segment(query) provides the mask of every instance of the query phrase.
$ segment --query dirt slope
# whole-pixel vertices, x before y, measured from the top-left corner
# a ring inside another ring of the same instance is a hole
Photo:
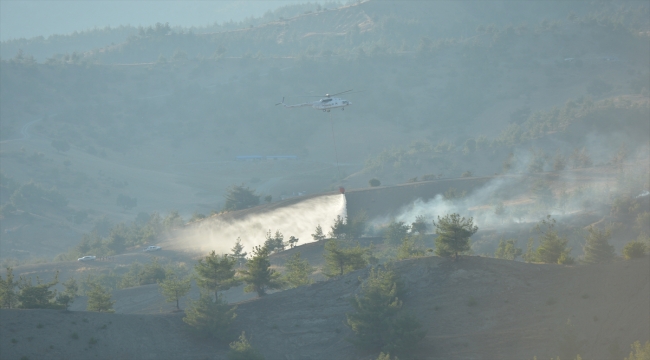
[[[559,345],[569,319],[573,325],[584,359],[622,359],[629,345],[636,340],[650,339],[650,258],[633,261],[618,261],[607,265],[569,267],[525,263],[477,257],[466,257],[456,263],[436,256],[399,262],[395,265],[407,283],[408,293],[404,300],[405,308],[415,313],[428,332],[417,353],[419,359],[514,359],[547,358],[560,354]],[[193,340],[187,333],[181,314],[145,315],[108,314],[32,310],[1,310],[0,315],[0,358],[17,359],[24,355],[32,359],[179,359],[225,359],[228,348],[225,344]],[[359,290],[360,280],[367,276],[367,270],[361,270],[332,281],[320,282],[310,286],[276,293],[263,298],[240,303],[234,333],[245,330],[268,359],[374,359],[378,354],[359,352],[344,339],[352,334],[345,324],[345,313],[352,310],[347,299]],[[71,338],[75,331],[79,339]]]

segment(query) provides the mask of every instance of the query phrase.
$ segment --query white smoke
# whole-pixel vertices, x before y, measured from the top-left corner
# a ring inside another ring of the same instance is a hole
[[[570,175],[565,175],[553,190],[549,189],[547,204],[543,203],[531,190],[536,178],[534,177],[512,175],[495,178],[483,186],[474,190],[462,198],[447,199],[441,194],[436,195],[433,199],[427,200],[419,199],[399,210],[396,216],[375,219],[370,223],[376,227],[381,227],[391,221],[400,221],[410,225],[419,216],[423,216],[431,226],[431,220],[437,220],[438,216],[443,217],[449,214],[457,213],[465,217],[473,217],[474,224],[483,229],[494,229],[503,228],[512,224],[535,223],[547,215],[560,219],[580,211],[584,211],[586,207],[593,207],[595,200],[604,200],[610,191],[607,184],[592,183],[576,188],[577,181]],[[566,188],[575,188],[569,193]]]
[[[504,223],[503,217],[496,214],[494,210],[495,198],[499,193],[508,188],[515,188],[519,186],[519,179],[513,176],[497,178],[489,182],[480,188],[475,190],[465,197],[453,199],[447,199],[441,194],[436,195],[433,199],[427,200],[418,199],[412,203],[402,208],[392,220],[399,221],[409,224],[415,221],[417,216],[424,216],[428,221],[437,220],[438,216],[443,217],[448,214],[457,213],[464,217],[471,216],[474,218],[474,224],[480,227],[497,227]],[[387,222],[392,219],[385,218],[372,221],[377,225]],[[527,222],[529,221],[526,217],[522,217],[516,222]],[[508,205],[507,201],[504,205]]]
[[[162,245],[170,249],[199,253],[206,253],[214,250],[218,253],[229,253],[237,238],[241,238],[242,244],[249,253],[253,247],[264,243],[266,234],[270,229],[274,234],[277,230],[283,234],[286,242],[291,235],[299,239],[298,245],[313,242],[312,234],[319,224],[325,233],[329,230],[337,216],[346,217],[346,202],[345,195],[338,194],[311,198],[285,207],[276,208],[265,212],[253,213],[239,219],[228,219],[218,216],[210,218],[181,231],[175,238]]]

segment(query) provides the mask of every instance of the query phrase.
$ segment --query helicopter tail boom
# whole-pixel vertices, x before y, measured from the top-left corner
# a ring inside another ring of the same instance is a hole
[[[276,104],[276,106],[278,105],[282,105],[286,108],[295,108],[300,107],[313,106],[313,103],[305,103],[290,105],[285,104],[284,101],[285,98],[283,97],[281,102]]]

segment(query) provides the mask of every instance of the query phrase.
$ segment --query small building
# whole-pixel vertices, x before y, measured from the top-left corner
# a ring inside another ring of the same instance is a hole
[[[246,156],[236,156],[237,161],[260,161],[265,159],[265,157],[264,156],[254,155],[250,155]]]
[[[293,155],[282,155],[278,156],[267,156],[266,159],[269,160],[297,160],[298,158],[297,156]]]

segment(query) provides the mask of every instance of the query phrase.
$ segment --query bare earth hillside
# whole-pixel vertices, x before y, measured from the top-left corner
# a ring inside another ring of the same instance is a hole
[[[414,313],[428,331],[416,354],[419,359],[515,359],[548,358],[560,354],[560,345],[568,332],[567,321],[571,323],[584,359],[623,359],[631,342],[650,338],[650,262],[648,257],[634,261],[619,261],[605,265],[572,267],[534,264],[477,257],[464,257],[457,262],[437,257],[429,257],[397,262],[396,268],[406,283],[408,292],[404,301],[404,308]],[[227,344],[194,340],[189,334],[180,314],[144,315],[110,314],[37,310],[1,310],[0,315],[0,358],[18,359],[24,356],[31,359],[226,359]],[[269,359],[375,359],[377,354],[360,352],[344,339],[353,335],[346,325],[345,313],[353,310],[348,299],[357,292],[368,271],[360,270],[337,279],[277,293],[238,304],[233,336],[245,330],[252,342]]]

